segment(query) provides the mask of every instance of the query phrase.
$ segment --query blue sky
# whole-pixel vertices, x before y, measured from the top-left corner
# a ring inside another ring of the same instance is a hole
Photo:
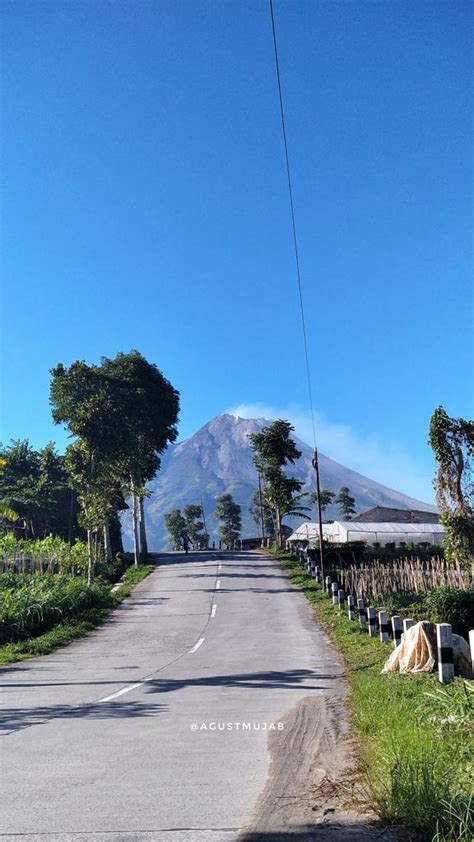
[[[241,414],[275,411],[295,419],[299,432],[306,432],[308,407],[268,4],[254,0],[173,0],[169,2],[29,2],[4,0],[2,7],[2,277],[4,317],[2,343],[2,439],[29,437],[37,447],[52,438],[64,447],[65,433],[52,425],[48,403],[49,369],[58,362],[91,361],[136,347],[157,364],[182,393],[181,438],[217,414],[239,406]],[[429,416],[440,402],[454,416],[472,412],[472,115],[471,96],[472,5],[468,2],[371,2],[275,1],[307,319],[309,347],[321,449],[334,458],[414,496],[431,499],[432,458],[426,441]]]

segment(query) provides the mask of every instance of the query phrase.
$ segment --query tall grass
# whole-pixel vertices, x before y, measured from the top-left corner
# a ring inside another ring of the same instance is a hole
[[[0,535],[0,572],[31,573],[40,572],[82,574],[87,570],[87,545],[81,541],[77,541],[71,546],[61,538],[53,536],[35,540],[15,539],[11,534]]]
[[[11,573],[0,574],[0,644],[17,641],[39,634],[57,624],[79,616],[87,609],[105,607],[114,603],[109,588],[103,584],[95,583],[88,587],[84,578],[72,578],[68,576],[45,574],[17,574]]]
[[[337,609],[306,571],[301,569],[292,557],[284,557],[283,562],[293,583],[299,587],[314,606],[315,614],[344,659],[351,688],[351,709],[363,750],[362,769],[366,780],[367,796],[380,817],[415,833],[417,839],[429,842],[474,842],[474,754],[472,750],[474,723],[474,702],[473,683],[456,679],[450,687],[440,688],[435,675],[417,675],[380,674],[389,651],[381,642],[368,636],[358,623],[352,623],[343,615],[339,615]],[[446,588],[442,591],[431,591],[429,595],[450,594]]]

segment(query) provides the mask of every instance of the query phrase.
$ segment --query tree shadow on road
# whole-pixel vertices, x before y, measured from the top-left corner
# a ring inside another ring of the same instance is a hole
[[[0,732],[3,732],[3,736],[34,726],[44,724],[51,720],[60,718],[69,719],[78,719],[99,720],[155,716],[167,709],[167,705],[127,701],[113,700],[109,702],[99,702],[81,705],[51,705],[32,708],[15,708],[2,710],[0,714]]]
[[[391,840],[395,839],[392,829],[384,826],[378,822],[369,822],[361,820],[360,822],[344,824],[339,823],[335,824],[323,823],[278,831],[273,830],[263,831],[245,831],[238,835],[238,842],[355,842],[360,842],[376,840]]]
[[[305,683],[309,680],[326,680],[339,679],[342,673],[322,674],[317,674],[309,670],[302,669],[282,672],[275,671],[209,676],[200,676],[195,678],[187,677],[182,679],[162,678],[147,680],[145,687],[151,693],[168,693],[191,686],[226,687],[253,689],[295,689],[304,684],[305,690],[327,690],[327,687]]]

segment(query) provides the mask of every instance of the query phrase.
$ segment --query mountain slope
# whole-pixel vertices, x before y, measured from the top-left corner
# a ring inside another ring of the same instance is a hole
[[[242,507],[242,536],[255,536],[257,529],[249,513],[251,497],[257,486],[257,478],[248,441],[248,435],[271,423],[264,419],[242,419],[226,414],[213,419],[185,441],[169,447],[163,456],[161,469],[155,480],[149,485],[151,495],[145,502],[149,540],[152,551],[167,548],[167,536],[163,521],[163,514],[174,508],[183,508],[186,504],[203,502],[207,528],[212,540],[217,540],[217,526],[212,515],[218,495],[229,492]],[[321,487],[336,491],[342,486],[348,486],[355,499],[358,512],[375,505],[389,506],[406,509],[413,508],[434,512],[436,508],[388,488],[320,454]],[[304,491],[314,490],[314,471],[311,465],[312,449],[296,438],[302,457],[289,472],[304,482]],[[128,524],[125,524],[125,533],[129,532]]]

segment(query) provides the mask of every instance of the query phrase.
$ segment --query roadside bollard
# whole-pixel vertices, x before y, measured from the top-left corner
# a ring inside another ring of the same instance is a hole
[[[338,603],[339,611],[342,613],[344,610],[345,596],[345,591],[339,588],[338,593]]]
[[[314,577],[316,582],[321,583],[321,577],[320,566],[318,565],[315,566]]]
[[[471,655],[471,665],[473,677],[474,675],[474,630],[470,630],[469,633],[469,639]]]
[[[388,643],[389,637],[388,627],[387,616],[385,611],[379,611],[378,614],[379,628],[380,640],[384,643]]]
[[[394,615],[392,618],[392,628],[394,647],[395,648],[401,643],[402,629],[402,621],[400,615]]]
[[[337,604],[338,602],[338,584],[337,582],[333,582],[331,587],[332,589],[332,600],[333,604]]]
[[[330,577],[329,575],[325,577],[326,589],[327,595],[330,596],[331,594],[331,575]]]
[[[357,602],[357,607],[359,615],[359,622],[361,625],[365,625],[367,621],[366,609],[365,606],[364,599],[358,597]]]
[[[415,625],[415,621],[413,619],[409,618],[405,618],[403,621],[403,629],[404,633],[408,631],[408,629]]]
[[[439,681],[444,684],[450,683],[454,678],[453,648],[452,635],[452,625],[445,623],[436,624],[437,638],[438,675]]]
[[[374,637],[377,635],[376,618],[376,613],[375,608],[369,607],[367,609],[367,616],[368,632],[370,637]]]
[[[350,595],[347,597],[348,611],[348,619],[354,621],[355,619],[355,601],[354,596]]]

